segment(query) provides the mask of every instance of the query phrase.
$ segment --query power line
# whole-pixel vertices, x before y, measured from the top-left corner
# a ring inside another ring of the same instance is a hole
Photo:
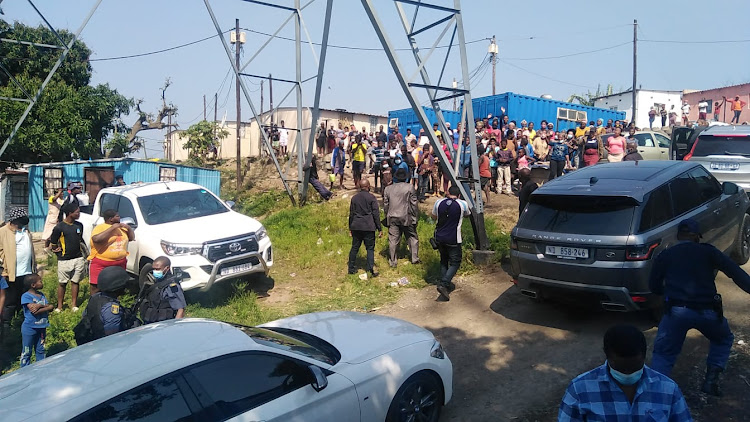
[[[730,40],[724,40],[702,41],[692,41],[670,40],[659,40],[643,39],[639,39],[638,42],[663,43],[686,44],[711,44],[734,43],[745,43],[750,42],[750,39]]]
[[[631,45],[633,41],[628,41],[618,44],[598,49],[593,50],[585,51],[562,55],[545,57],[522,58],[506,57],[503,59],[507,60],[526,61],[537,60],[544,60],[565,58],[570,57],[588,54],[609,50],[613,49],[627,45]]]
[[[564,81],[549,77],[532,71],[516,65],[510,62],[508,62],[502,59],[497,59],[505,64],[527,73],[546,79],[556,82],[568,85],[585,88],[590,89],[594,89],[595,87],[577,84]]]
[[[214,35],[210,36],[197,40],[183,44],[159,50],[131,55],[120,56],[103,58],[99,58],[89,59],[89,62],[100,61],[106,61],[126,59],[134,58],[158,54],[182,48],[203,42],[213,38],[218,37],[218,33]]]

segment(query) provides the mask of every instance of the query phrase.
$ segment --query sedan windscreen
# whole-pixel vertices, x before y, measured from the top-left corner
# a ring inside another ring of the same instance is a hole
[[[581,234],[596,235],[626,235],[630,234],[632,220],[637,203],[634,199],[624,197],[532,195],[531,201],[518,224],[519,228],[551,233]]]
[[[138,198],[139,207],[147,224],[153,225],[201,217],[227,212],[229,211],[225,205],[209,192],[205,189],[194,189],[196,190],[176,191],[141,197]]]
[[[733,136],[700,136],[693,152],[693,156],[698,157],[703,157],[713,155],[722,155],[750,157],[750,136],[741,136],[737,137]]]

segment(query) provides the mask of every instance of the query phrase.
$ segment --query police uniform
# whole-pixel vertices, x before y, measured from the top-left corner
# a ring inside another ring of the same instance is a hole
[[[81,321],[74,329],[75,339],[79,345],[128,329],[138,324],[129,309],[123,307],[117,298],[118,292],[122,291],[130,278],[125,269],[117,266],[103,268],[100,274],[99,283],[100,292],[91,296],[83,313]]]
[[[688,240],[679,243],[662,252],[655,260],[649,283],[651,292],[664,296],[665,310],[655,341],[651,367],[664,375],[669,376],[682,347],[687,331],[694,328],[701,332],[711,343],[707,363],[706,380],[702,389],[707,393],[718,395],[718,376],[725,369],[734,337],[723,314],[721,298],[717,293],[715,283],[715,271],[720,270],[733,280],[743,290],[750,293],[750,276],[726,255],[713,246]],[[690,218],[681,222],[678,227],[678,232],[700,235],[698,223]]]
[[[145,323],[151,323],[174,318],[178,310],[186,308],[187,304],[184,296],[184,292],[180,284],[180,277],[171,274],[155,283],[146,295],[144,302],[141,309],[141,317]]]

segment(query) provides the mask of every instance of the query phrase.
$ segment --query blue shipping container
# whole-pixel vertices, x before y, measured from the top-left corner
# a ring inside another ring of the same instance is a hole
[[[417,116],[417,114],[413,109],[409,108],[407,109],[388,111],[388,120],[390,125],[391,120],[395,118],[398,119],[398,131],[404,136],[406,136],[406,129],[410,129],[414,135],[419,136],[419,132],[422,128]],[[461,118],[461,113],[457,111],[452,111],[442,110],[445,121],[449,123],[454,130]],[[431,108],[423,106],[423,109],[431,125],[437,122],[437,119],[435,110]]]
[[[84,180],[87,168],[101,168],[113,170],[115,175],[122,175],[125,183],[138,182],[155,182],[173,177],[178,181],[191,182],[202,186],[219,196],[221,179],[219,170],[207,169],[187,166],[165,162],[124,158],[118,159],[108,159],[38,164],[28,165],[29,216],[30,220],[29,229],[33,232],[39,232],[43,230],[48,208],[48,200],[50,192],[46,192],[45,185],[45,169],[62,169],[62,182],[64,187],[69,181],[80,181],[86,186]],[[96,198],[90,198],[91,205]]]
[[[492,96],[473,98],[472,101],[474,118],[484,118],[489,115],[500,118],[503,114],[500,108],[504,108],[510,120],[515,120],[520,128],[520,121],[534,122],[536,129],[543,119],[554,124],[556,130],[565,130],[576,127],[576,120],[595,121],[601,117],[606,125],[607,119],[620,120],[625,119],[625,112],[605,109],[523,95],[508,92]]]

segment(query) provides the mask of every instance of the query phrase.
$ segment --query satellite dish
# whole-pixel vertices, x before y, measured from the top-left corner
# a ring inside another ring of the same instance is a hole
[[[549,100],[552,100],[553,99],[552,95],[548,94],[545,94],[541,95],[541,98]]]

